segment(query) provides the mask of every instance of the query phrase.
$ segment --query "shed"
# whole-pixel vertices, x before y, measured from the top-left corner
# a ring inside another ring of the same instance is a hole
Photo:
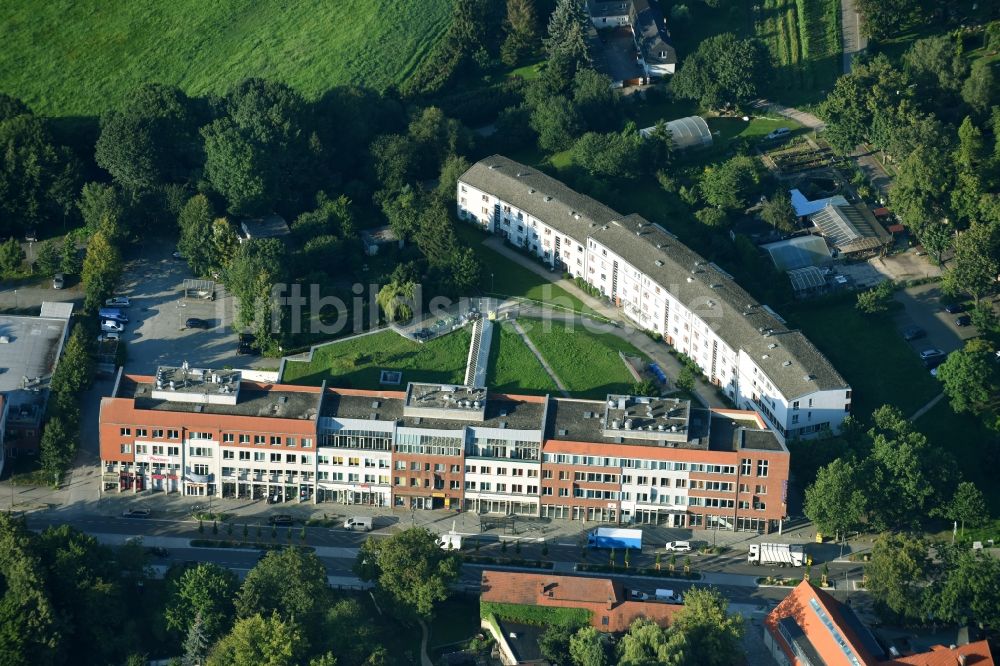
[[[243,233],[240,237],[240,241],[255,239],[276,238],[289,235],[290,231],[289,227],[285,220],[279,215],[274,214],[263,217],[243,220],[240,224],[241,229]]]
[[[804,217],[820,212],[829,205],[848,205],[848,201],[841,195],[837,195],[821,199],[813,200],[809,200],[799,189],[791,189],[789,192],[792,205],[797,216]]]
[[[831,203],[809,218],[834,248],[845,254],[864,252],[870,252],[891,241],[891,237],[871,215],[867,208],[860,208],[849,205],[836,205]],[[866,217],[866,212],[870,218]]]
[[[377,254],[380,246],[387,245],[396,244],[399,249],[403,249],[404,241],[395,233],[389,225],[361,231],[359,235],[366,254],[369,256],[373,256]]]
[[[787,271],[794,293],[797,298],[802,298],[824,292],[826,288],[826,281],[825,277],[820,269],[814,266],[808,266]]]

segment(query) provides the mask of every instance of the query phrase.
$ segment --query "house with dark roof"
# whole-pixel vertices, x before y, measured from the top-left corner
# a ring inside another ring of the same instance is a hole
[[[604,633],[621,633],[626,631],[636,619],[645,618],[665,627],[671,623],[673,616],[684,606],[662,602],[633,600],[629,598],[629,591],[620,582],[602,578],[484,570],[482,574],[480,600],[484,611],[500,608],[504,605],[583,609],[588,612],[591,626]]]
[[[638,64],[642,67],[647,78],[656,78],[674,74],[677,62],[677,54],[671,42],[665,19],[656,1],[644,0],[589,0],[587,4],[591,22],[597,29],[612,28],[626,26],[630,28],[637,51]]]
[[[457,180],[458,217],[498,235],[552,267],[585,280],[641,329],[656,332],[669,344],[695,361],[710,381],[721,389],[740,409],[755,409],[782,441],[837,430],[851,409],[851,387],[801,331],[790,329],[773,309],[756,301],[728,272],[694,252],[666,229],[636,214],[623,215],[540,171],[496,154],[475,164]]]
[[[848,605],[843,604],[807,581],[803,581],[766,617],[764,625],[764,641],[779,666],[995,666],[988,643],[984,641],[969,642],[963,645],[935,645],[926,650],[902,655],[896,648],[888,652]]]

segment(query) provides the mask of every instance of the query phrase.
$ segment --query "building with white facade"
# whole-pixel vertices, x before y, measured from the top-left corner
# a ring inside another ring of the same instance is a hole
[[[513,245],[526,250],[554,268],[582,278],[595,287],[640,328],[658,333],[671,345],[694,360],[713,384],[721,388],[738,407],[757,410],[782,440],[836,431],[850,411],[851,389],[823,355],[798,331],[790,329],[772,309],[757,302],[724,270],[695,253],[664,228],[634,214],[624,216],[535,169],[496,154],[477,163],[457,180],[458,216],[506,239]]]

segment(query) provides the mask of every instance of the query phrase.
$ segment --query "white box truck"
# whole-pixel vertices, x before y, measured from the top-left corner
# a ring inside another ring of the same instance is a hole
[[[642,531],[638,529],[614,528],[606,528],[602,527],[591,531],[588,535],[588,546],[592,548],[623,549],[629,549],[642,550]]]
[[[770,565],[799,567],[803,565],[805,561],[804,549],[802,545],[770,543],[763,543],[759,544],[750,544],[748,554],[748,563],[755,565]]]

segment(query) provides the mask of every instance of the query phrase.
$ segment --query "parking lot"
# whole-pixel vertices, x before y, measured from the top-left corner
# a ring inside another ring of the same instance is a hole
[[[126,367],[130,373],[153,374],[159,365],[177,365],[186,360],[193,366],[214,367],[275,367],[277,362],[272,359],[263,360],[257,356],[237,355],[237,336],[233,328],[233,299],[226,294],[221,284],[216,285],[215,301],[202,298],[184,298],[182,288],[184,279],[194,277],[185,262],[171,257],[171,248],[163,246],[154,249],[147,247],[143,257],[127,264],[119,292],[133,300],[126,313],[129,319],[123,338],[127,345]],[[207,321],[209,329],[185,328],[187,318],[197,318]]]
[[[949,314],[944,309],[943,295],[939,284],[927,284],[896,291],[895,298],[904,306],[904,310],[897,316],[897,325],[900,330],[912,325],[918,326],[926,332],[926,336],[909,342],[916,352],[929,348],[936,348],[948,353],[963,346],[965,341],[978,335],[978,331],[972,326],[959,327],[954,323],[959,314]]]

